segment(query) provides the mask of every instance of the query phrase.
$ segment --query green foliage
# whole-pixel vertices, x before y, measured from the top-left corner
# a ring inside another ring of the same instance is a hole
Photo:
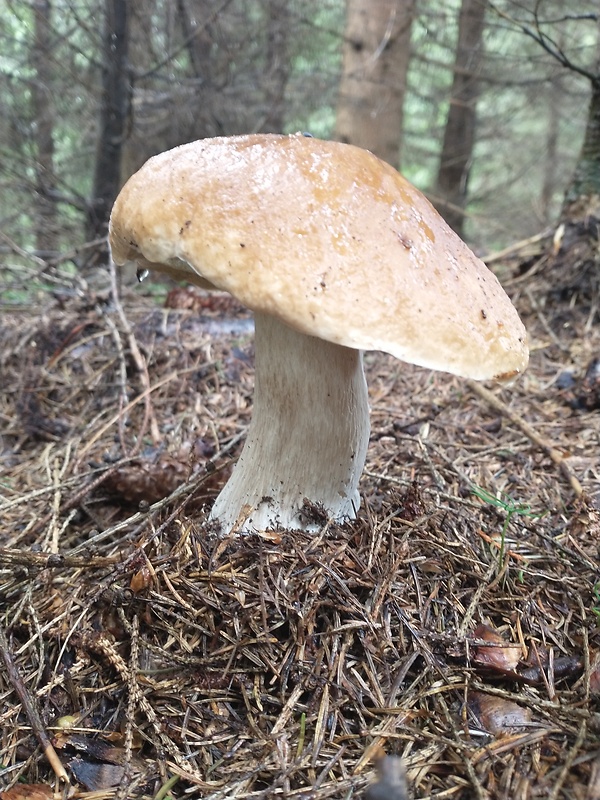
[[[539,518],[541,514],[533,514],[530,506],[525,504],[521,504],[514,501],[509,495],[503,494],[499,496],[493,495],[482,487],[474,486],[471,490],[474,495],[484,502],[497,508],[503,511],[506,515],[501,532],[500,557],[501,563],[504,559],[506,535],[510,524],[514,516],[526,516],[532,518]]]
[[[0,309],[6,311],[11,307],[18,307],[38,302],[43,303],[45,297],[58,289],[71,290],[76,272],[74,262],[66,262],[50,274],[43,271],[41,267],[33,267],[25,263],[23,259],[12,258],[3,262],[0,277]]]

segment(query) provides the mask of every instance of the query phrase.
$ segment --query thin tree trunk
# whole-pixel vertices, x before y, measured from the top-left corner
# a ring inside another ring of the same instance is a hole
[[[186,48],[188,52],[194,76],[205,81],[208,80],[210,52],[212,45],[210,33],[205,24],[199,27],[197,17],[189,11],[186,0],[177,0],[177,10]],[[202,18],[208,18],[210,11],[207,3],[197,1],[193,6],[196,15],[199,11]]]
[[[290,73],[289,50],[289,36],[291,28],[291,22],[288,0],[268,0],[266,6],[266,12],[268,16],[265,59],[265,87],[266,113],[265,120],[260,129],[264,132],[282,133],[284,127],[285,93]]]
[[[458,234],[463,234],[469,175],[475,142],[476,106],[479,91],[478,80],[481,63],[482,38],[487,0],[462,0],[459,21],[459,27],[450,104],[444,135],[437,180],[438,209]]]
[[[343,69],[339,92],[335,135],[338,140],[367,148],[394,166],[399,166],[403,123],[403,107],[410,53],[410,35],[416,0],[347,0],[347,16],[343,57]]]
[[[33,5],[34,19],[34,36],[32,58],[35,74],[32,91],[32,104],[35,123],[36,176],[35,207],[35,233],[37,250],[41,256],[52,256],[58,249],[58,233],[56,201],[53,196],[55,189],[54,158],[54,110],[51,85],[53,68],[50,60],[51,46],[51,18],[52,10],[50,0],[35,0]]]
[[[120,187],[120,175],[121,153],[129,119],[131,98],[127,59],[128,51],[128,17],[127,0],[105,0],[104,42],[99,132],[93,189],[88,211],[87,238],[91,240],[105,235],[112,206]]]
[[[588,113],[586,130],[582,146],[571,181],[566,193],[563,211],[583,197],[600,197],[600,76],[596,79],[591,81],[592,90]]]
[[[550,224],[553,218],[552,203],[557,186],[557,167],[560,113],[560,109],[563,91],[560,79],[558,75],[552,82],[550,86],[548,109],[548,122],[544,160],[545,164],[542,178],[541,201],[541,219],[544,224]]]

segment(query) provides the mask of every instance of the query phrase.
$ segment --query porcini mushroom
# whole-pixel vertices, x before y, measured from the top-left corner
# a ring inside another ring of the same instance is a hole
[[[362,350],[383,350],[406,362],[475,379],[508,378],[523,372],[529,359],[524,326],[497,279],[446,224],[428,201],[393,168],[364,149],[296,134],[291,136],[265,134],[199,140],[153,157],[126,183],[115,203],[110,222],[110,243],[115,263],[132,262],[205,287],[226,290],[254,311],[256,364],[253,414],[245,445],[231,477],[216,500],[210,516],[226,531],[312,526],[303,511],[307,500],[338,522],[354,518],[359,505],[358,485],[366,455],[370,427],[367,389],[362,367]]]

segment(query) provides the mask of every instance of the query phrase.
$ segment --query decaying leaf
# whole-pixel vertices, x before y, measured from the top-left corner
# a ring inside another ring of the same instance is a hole
[[[472,659],[475,664],[488,670],[496,670],[503,673],[514,672],[520,660],[522,651],[520,646],[508,643],[497,631],[490,626],[480,623],[473,632],[474,639],[481,641],[471,649]]]
[[[153,579],[153,575],[151,570],[148,565],[142,565],[142,567],[132,575],[130,582],[130,587],[129,587],[134,594],[138,594],[151,586]]]
[[[80,783],[90,791],[97,791],[107,789],[119,785],[125,773],[125,768],[119,765],[98,763],[85,761],[79,757],[76,757],[69,762],[69,767],[78,783]]]
[[[56,739],[56,747],[62,750],[69,748],[95,760],[120,765],[125,764],[127,760],[126,755],[126,750],[124,747],[116,746],[101,739],[79,734],[71,734]],[[137,755],[130,756],[129,763],[135,771],[141,771],[144,767],[144,762]]]
[[[16,785],[4,791],[0,792],[0,800],[52,800],[54,794],[50,786],[42,784],[16,784]]]
[[[503,698],[481,692],[473,692],[469,695],[468,704],[469,710],[483,730],[497,736],[521,731],[525,727],[531,723],[532,715],[529,709],[521,706],[514,702]]]
[[[426,506],[424,501],[417,481],[413,481],[400,499],[399,503],[398,514],[401,518],[410,522],[416,519],[426,513]]]
[[[573,538],[585,548],[591,545],[597,548],[600,537],[600,510],[595,502],[588,496],[584,494],[576,500],[573,508],[572,515],[569,521],[568,528],[569,536]]]
[[[55,744],[58,749],[65,751],[75,751],[79,754],[69,760],[68,766],[76,781],[84,786],[90,791],[96,791],[110,788],[119,784],[124,774],[127,764],[133,776],[145,770],[145,762],[138,755],[130,753],[128,759],[126,749],[112,744],[99,738],[74,733],[70,734],[64,733],[55,738]]]
[[[574,388],[566,394],[566,399],[573,408],[580,409],[584,411],[593,411],[600,408],[600,358],[594,357],[587,365],[584,376],[575,382]]]

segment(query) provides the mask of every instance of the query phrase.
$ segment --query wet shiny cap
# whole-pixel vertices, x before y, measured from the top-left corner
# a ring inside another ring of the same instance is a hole
[[[407,362],[476,379],[512,378],[524,370],[529,359],[525,328],[497,279],[450,228],[423,195],[390,166],[364,149],[296,134],[287,136],[261,134],[200,140],[152,157],[125,185],[115,203],[110,222],[110,243],[116,264],[134,261],[143,269],[155,269],[203,287],[225,289],[254,311],[270,313],[298,331],[352,348],[383,350]]]

